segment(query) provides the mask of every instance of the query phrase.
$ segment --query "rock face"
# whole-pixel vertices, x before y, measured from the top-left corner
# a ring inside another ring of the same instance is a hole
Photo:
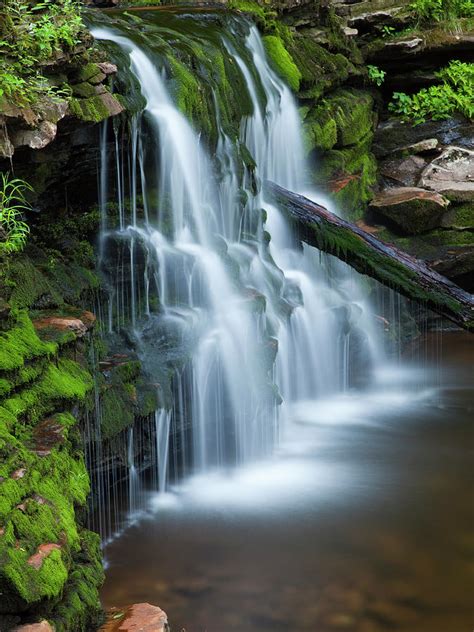
[[[442,195],[419,188],[413,187],[395,187],[384,191],[375,196],[370,205],[371,210],[389,220],[405,232],[412,234],[418,234],[434,228],[439,225],[449,203]]]
[[[168,620],[165,612],[158,607],[147,603],[140,603],[131,605],[121,609],[114,608],[109,611],[107,622],[100,628],[99,632],[169,632]]]
[[[474,201],[474,151],[469,150],[461,147],[449,146],[424,169],[418,185],[438,192],[455,201],[462,202]]]

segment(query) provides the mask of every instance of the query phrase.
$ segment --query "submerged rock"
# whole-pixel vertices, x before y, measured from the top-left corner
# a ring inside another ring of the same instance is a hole
[[[128,606],[124,608],[113,608],[109,611],[107,621],[100,629],[99,632],[169,632],[168,620],[166,613],[158,607],[147,603],[140,603]]]
[[[413,187],[396,187],[379,193],[372,201],[370,205],[371,210],[391,221],[404,231],[413,234],[424,232],[439,226],[448,205],[449,201],[440,194]]]

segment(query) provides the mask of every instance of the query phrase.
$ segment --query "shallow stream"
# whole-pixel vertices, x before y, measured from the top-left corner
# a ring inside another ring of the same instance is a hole
[[[323,632],[331,630],[427,632],[467,632],[472,629],[473,551],[472,467],[474,392],[474,338],[466,333],[434,334],[405,353],[403,371],[386,371],[369,393],[349,392],[325,402],[299,404],[287,425],[278,452],[272,460],[225,473],[197,477],[164,495],[152,494],[148,500],[151,511],[106,548],[107,578],[102,594],[105,607],[143,601],[159,604],[168,614],[173,630],[192,632],[278,632]]]

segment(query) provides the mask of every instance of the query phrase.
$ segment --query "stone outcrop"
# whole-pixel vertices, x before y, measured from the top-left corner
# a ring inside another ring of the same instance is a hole
[[[462,147],[448,146],[441,154],[429,163],[423,171],[418,185],[441,193],[449,199],[459,202],[474,202],[474,151]]]
[[[374,197],[370,204],[369,209],[394,224],[405,232],[411,234],[417,234],[433,229],[441,224],[450,201],[439,194],[421,188],[411,187],[394,187],[383,191]]]
[[[169,632],[168,620],[165,612],[158,607],[147,603],[140,603],[121,608],[112,608],[107,614],[107,622],[100,628],[99,632]]]

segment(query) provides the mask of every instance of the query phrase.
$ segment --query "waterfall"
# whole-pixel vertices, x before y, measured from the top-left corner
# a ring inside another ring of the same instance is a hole
[[[245,145],[257,165],[253,177],[236,159],[235,142],[221,127],[219,107],[216,103],[217,147],[213,156],[172,99],[162,58],[115,29],[101,27],[92,29],[95,38],[113,42],[127,55],[131,72],[139,84],[146,107],[131,120],[129,151],[124,158],[115,135],[118,219],[104,219],[102,241],[120,244],[121,258],[115,272],[106,269],[110,283],[109,329],[118,332],[126,322],[143,365],[152,374],[160,357],[173,368],[172,400],[155,411],[156,475],[160,492],[165,490],[169,466],[180,458],[169,459],[170,431],[178,437],[174,443],[181,446],[181,469],[199,473],[230,464],[237,465],[272,455],[282,426],[289,421],[293,405],[347,389],[350,383],[350,336],[357,330],[374,362],[380,353],[370,311],[364,301],[356,275],[343,264],[311,248],[297,244],[281,212],[253,184],[267,179],[317,200],[318,194],[309,188],[298,111],[291,92],[269,67],[258,31],[250,25],[241,51],[236,49],[236,38],[223,39],[223,45],[239,68],[254,112],[241,119],[239,144]],[[130,495],[137,494],[137,472],[133,459],[133,430],[129,435]],[[125,185],[122,174],[129,172],[130,208],[125,218]],[[112,168],[103,157],[102,184]],[[185,350],[175,363],[173,347]]]

